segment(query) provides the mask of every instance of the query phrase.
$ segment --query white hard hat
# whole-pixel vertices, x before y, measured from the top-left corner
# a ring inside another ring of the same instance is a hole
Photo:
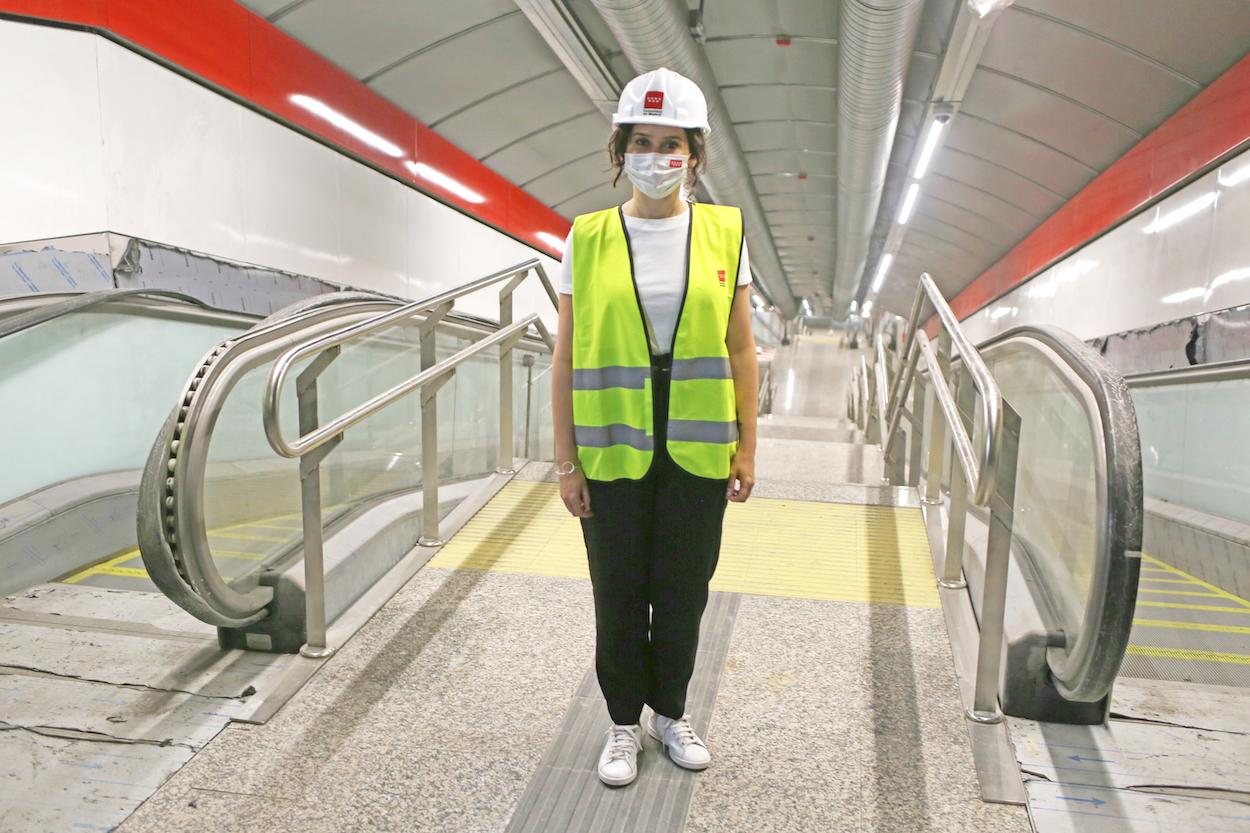
[[[652,124],[702,130],[705,134],[710,133],[707,105],[703,92],[693,81],[667,68],[662,67],[635,77],[625,87],[620,98],[617,111],[613,117],[613,124]]]

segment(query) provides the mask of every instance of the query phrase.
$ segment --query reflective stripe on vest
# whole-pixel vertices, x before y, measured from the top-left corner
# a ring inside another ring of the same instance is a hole
[[[640,479],[649,470],[653,455],[650,335],[634,282],[630,246],[620,207],[578,216],[573,225],[573,409],[575,440],[586,477],[597,480]],[[730,363],[725,343],[742,245],[742,216],[737,208],[694,203],[688,217],[686,286],[674,339],[666,449],[676,463],[694,475],[720,479],[727,478],[738,437],[736,403]]]

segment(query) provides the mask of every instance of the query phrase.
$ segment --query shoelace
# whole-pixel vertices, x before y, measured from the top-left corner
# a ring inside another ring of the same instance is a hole
[[[690,723],[688,715],[684,715],[681,719],[671,722],[668,729],[681,743],[683,746],[687,746],[697,744],[701,746],[703,745],[697,736]]]
[[[629,729],[612,727],[609,731],[609,741],[608,756],[609,760],[626,760],[632,755],[636,753],[636,738]]]

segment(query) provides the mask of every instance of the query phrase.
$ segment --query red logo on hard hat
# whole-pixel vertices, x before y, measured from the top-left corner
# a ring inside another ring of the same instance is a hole
[[[663,91],[649,91],[645,93],[644,102],[644,115],[660,115],[663,107],[663,103],[664,95]]]
[[[673,158],[668,161],[668,166],[671,168],[680,168],[683,164],[683,160],[679,158]]]
[[[726,282],[726,274],[725,270],[717,270],[718,281],[723,286]]]

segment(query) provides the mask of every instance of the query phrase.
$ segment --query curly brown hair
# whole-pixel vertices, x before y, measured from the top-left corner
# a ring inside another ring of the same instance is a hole
[[[687,177],[684,184],[687,195],[693,200],[700,178],[708,165],[706,138],[702,130],[688,128],[684,128],[690,153],[690,162],[687,169]],[[623,171],[624,157],[633,128],[633,124],[624,124],[614,128],[609,138],[607,146],[611,168],[616,171],[611,184],[616,186]]]

